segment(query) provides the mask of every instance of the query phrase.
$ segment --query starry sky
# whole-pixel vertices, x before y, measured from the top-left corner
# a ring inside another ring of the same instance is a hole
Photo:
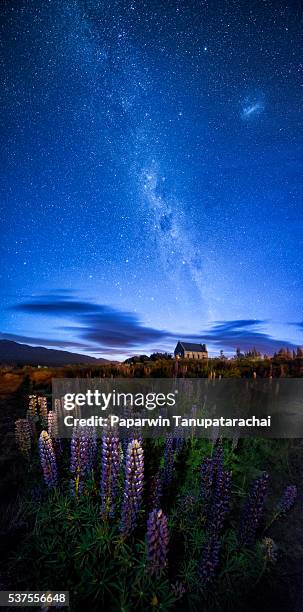
[[[303,343],[302,288],[303,245],[302,64],[302,7],[300,1],[241,0],[3,0],[1,7],[1,107],[4,111],[1,137],[1,331],[0,338],[114,358],[160,350],[172,351],[178,338],[206,342],[212,354],[254,347],[269,354],[285,345],[292,347]]]

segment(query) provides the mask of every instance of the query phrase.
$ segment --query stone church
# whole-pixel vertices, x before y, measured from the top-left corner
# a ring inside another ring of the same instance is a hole
[[[174,349],[174,354],[176,358],[182,358],[189,359],[204,360],[208,359],[208,353],[207,348],[205,344],[182,342],[179,341],[176,346],[175,351]]]

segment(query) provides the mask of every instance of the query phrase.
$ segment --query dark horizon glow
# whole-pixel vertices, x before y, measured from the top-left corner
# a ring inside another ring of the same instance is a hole
[[[254,347],[269,354],[283,346],[303,345],[302,289],[303,250],[302,169],[302,10],[299,4],[266,0],[256,3],[226,0],[210,3],[203,0],[130,1],[56,0],[44,1],[6,0],[2,7],[2,106],[4,113],[2,134],[2,164],[1,301],[3,306],[0,338],[114,358],[160,350],[172,352],[178,338],[206,342],[212,354]]]

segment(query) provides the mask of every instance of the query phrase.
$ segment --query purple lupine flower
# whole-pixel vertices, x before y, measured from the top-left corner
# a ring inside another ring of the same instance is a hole
[[[142,446],[138,440],[133,440],[128,446],[125,469],[125,486],[122,507],[121,522],[120,529],[123,535],[126,536],[130,534],[134,529],[137,523],[139,513],[142,500],[144,472],[144,454]]]
[[[217,471],[223,468],[224,462],[224,450],[222,438],[220,438],[216,440],[216,441],[213,452],[212,457],[214,468]]]
[[[179,453],[182,451],[185,441],[186,440],[182,437],[176,437],[178,438],[174,438],[174,443],[176,452]]]
[[[224,521],[230,508],[231,488],[231,472],[224,469],[224,452],[222,440],[220,438],[216,443],[212,458],[205,458],[202,463],[201,470],[201,492],[203,517],[206,524],[206,528],[213,536],[220,533],[223,527]]]
[[[241,514],[239,531],[238,534],[238,538],[240,545],[249,545],[253,544],[256,538],[256,533],[261,521],[263,515],[268,485],[269,475],[265,473],[255,480],[252,484],[248,494]]]
[[[149,515],[147,525],[147,543],[148,553],[149,569],[151,574],[160,575],[166,565],[168,548],[169,536],[167,517],[164,514],[161,509],[157,510],[153,510]]]
[[[203,583],[205,584],[212,580],[214,576],[219,563],[219,557],[220,553],[221,543],[217,536],[215,535],[209,538],[204,547],[202,552],[202,556],[200,562],[198,570],[199,575]]]
[[[83,491],[85,480],[88,474],[90,467],[90,445],[89,436],[85,428],[81,427],[74,429],[71,441],[71,459],[70,470],[72,477],[70,485],[72,493],[78,497]]]
[[[150,485],[149,498],[149,504],[150,508],[155,509],[156,509],[160,508],[162,495],[163,493],[163,485],[161,476],[159,470],[157,473],[152,476]]]
[[[31,431],[30,422],[26,419],[18,419],[15,423],[15,434],[16,442],[22,454],[23,454],[27,457],[29,457],[31,446]]]
[[[57,485],[58,481],[58,474],[55,454],[54,451],[51,439],[46,431],[42,431],[39,438],[39,446],[40,460],[43,472],[45,482],[48,487],[53,487]]]
[[[297,494],[297,489],[296,485],[290,485],[286,487],[286,488],[277,505],[277,514],[285,514],[291,509],[294,504],[296,500]]]
[[[164,457],[163,481],[163,484],[168,487],[169,487],[172,481],[173,476],[174,456],[174,440],[171,434],[169,433],[166,438],[165,444]]]
[[[231,472],[220,467],[217,471],[212,501],[208,514],[208,530],[215,534],[219,535],[223,527],[226,516],[230,510],[231,494]]]
[[[205,517],[208,513],[213,493],[213,486],[215,475],[214,463],[212,458],[206,457],[203,460],[201,467],[201,492],[203,508],[203,513]]]
[[[112,517],[114,516],[117,491],[118,478],[120,466],[120,458],[119,438],[111,435],[102,437],[102,451],[101,486],[101,511],[103,516],[108,516]]]
[[[94,428],[89,428],[88,432],[89,442],[89,454],[88,467],[88,471],[92,471],[94,468],[96,460],[97,454],[97,438],[96,429]]]
[[[128,436],[122,437],[121,446],[123,454],[123,458],[124,464],[125,465],[127,459],[127,455],[128,445],[131,443],[132,439]]]

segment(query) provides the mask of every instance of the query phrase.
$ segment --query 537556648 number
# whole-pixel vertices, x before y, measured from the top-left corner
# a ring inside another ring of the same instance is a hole
[[[62,607],[69,606],[69,592],[65,591],[49,591],[45,592],[35,591],[0,591],[0,607],[7,606],[16,607],[37,606],[41,606],[41,604],[47,604],[47,606],[58,606]]]

